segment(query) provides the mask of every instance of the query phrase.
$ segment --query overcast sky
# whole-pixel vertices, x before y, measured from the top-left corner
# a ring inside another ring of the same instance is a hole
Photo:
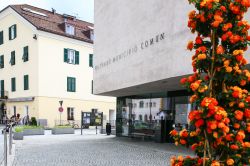
[[[65,13],[71,15],[78,15],[78,18],[85,21],[92,22],[93,24],[94,20],[94,0],[0,0],[0,10],[11,4],[27,4],[32,5],[37,7],[42,8],[49,10],[53,7],[57,12],[61,14]]]

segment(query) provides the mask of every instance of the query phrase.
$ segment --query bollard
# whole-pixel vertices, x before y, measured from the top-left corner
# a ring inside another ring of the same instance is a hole
[[[9,155],[12,155],[12,138],[13,140],[12,135],[12,124],[10,124],[9,133]]]
[[[8,151],[7,146],[7,133],[5,128],[4,130],[4,166],[7,166],[7,149]]]

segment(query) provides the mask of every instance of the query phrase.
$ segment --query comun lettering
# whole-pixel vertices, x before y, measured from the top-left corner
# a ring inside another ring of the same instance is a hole
[[[162,33],[155,36],[155,37],[145,41],[141,43],[141,49],[143,49],[148,48],[148,47],[153,45],[154,44],[159,42],[165,39],[165,33]]]

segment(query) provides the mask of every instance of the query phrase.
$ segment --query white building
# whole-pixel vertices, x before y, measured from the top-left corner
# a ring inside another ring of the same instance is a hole
[[[60,106],[59,101],[63,101],[62,106],[64,110],[62,116],[63,121],[72,120],[80,121],[81,111],[90,112],[94,109],[104,113],[104,119],[109,120],[110,117],[114,117],[114,111],[116,106],[114,98],[97,96],[93,95],[93,28],[94,24],[79,20],[73,16],[65,14],[61,15],[57,14],[55,10],[49,11],[28,5],[12,5],[7,7],[0,12],[0,58],[1,67],[0,71],[1,91],[8,92],[7,114],[9,117],[17,113],[21,114],[21,117],[28,115],[46,123],[50,127],[55,124],[55,120],[59,120],[59,114],[58,109]]]

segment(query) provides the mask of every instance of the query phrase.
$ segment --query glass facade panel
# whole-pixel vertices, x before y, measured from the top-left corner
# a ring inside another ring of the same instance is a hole
[[[117,100],[117,136],[129,136],[133,137],[142,136],[149,139],[154,140],[161,142],[170,142],[169,133],[173,128],[177,124],[183,126],[187,126],[188,122],[187,118],[188,114],[191,109],[191,105],[188,103],[189,99],[187,93],[181,93],[181,96],[177,93],[169,93],[171,94],[166,93],[156,94],[147,94],[138,96],[120,97]]]

